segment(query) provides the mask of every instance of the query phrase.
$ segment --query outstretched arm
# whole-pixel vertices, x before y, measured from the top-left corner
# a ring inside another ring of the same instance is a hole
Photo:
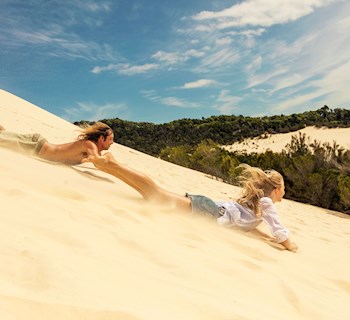
[[[114,158],[111,153],[107,153],[102,156],[90,156],[82,162],[92,162],[95,166],[97,168],[118,178],[136,190],[147,200],[156,202],[160,204],[166,204],[172,206],[177,209],[185,210],[191,212],[190,199],[165,190],[157,185],[151,178],[144,174],[119,163]]]
[[[91,162],[100,170],[110,174],[121,180],[136,190],[147,200],[151,199],[157,192],[159,188],[154,181],[147,176],[137,171],[127,167],[117,162],[114,158],[112,154],[108,152],[102,156],[96,155],[89,155],[88,158],[83,160],[83,162]]]

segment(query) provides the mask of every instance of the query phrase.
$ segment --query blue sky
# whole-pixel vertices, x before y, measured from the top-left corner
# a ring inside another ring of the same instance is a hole
[[[183,118],[198,118],[224,114],[256,116],[298,113],[327,105],[332,108],[350,108],[350,1],[340,0],[142,0],[0,0],[0,87],[70,121],[110,118],[161,123]]]

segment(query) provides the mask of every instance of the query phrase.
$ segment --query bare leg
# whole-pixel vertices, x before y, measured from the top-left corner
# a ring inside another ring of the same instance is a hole
[[[177,208],[182,210],[191,211],[191,203],[190,199],[168,191],[160,187],[149,177],[140,172],[127,167],[117,162],[110,153],[102,157],[89,156],[88,160],[94,163],[97,168],[114,176],[126,183],[140,193],[144,198],[146,200],[163,204],[173,205]]]

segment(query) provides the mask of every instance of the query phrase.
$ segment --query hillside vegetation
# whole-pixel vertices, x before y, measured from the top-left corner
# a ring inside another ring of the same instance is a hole
[[[119,143],[152,155],[158,156],[164,147],[170,147],[184,145],[194,146],[199,144],[201,141],[209,139],[221,145],[233,143],[251,137],[257,137],[266,134],[284,133],[296,131],[308,126],[313,126],[320,127],[325,126],[330,128],[339,127],[350,127],[350,110],[342,109],[333,109],[325,106],[315,111],[310,111],[298,114],[257,117],[248,117],[231,115],[213,116],[208,118],[196,119],[182,119],[162,124],[156,124],[145,122],[135,122],[125,121],[117,118],[113,119],[107,119],[101,120],[113,128],[116,139]],[[79,125],[87,121],[81,121],[74,124]]]

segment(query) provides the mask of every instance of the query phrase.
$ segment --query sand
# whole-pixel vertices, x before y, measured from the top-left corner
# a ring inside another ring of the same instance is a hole
[[[335,215],[324,209],[287,200],[277,203],[282,222],[291,230],[293,240],[300,246],[297,254],[286,251],[266,236],[224,228],[205,218],[174,211],[170,208],[152,206],[146,203],[137,192],[108,174],[98,171],[89,164],[73,167],[49,163],[0,147],[0,204],[0,320],[78,319],[173,320],[292,319],[342,320],[350,318],[350,218],[339,213]],[[235,198],[240,189],[212,179],[204,174],[171,164],[115,143],[110,150],[119,161],[152,177],[163,187],[182,194],[186,192],[204,194],[216,200]],[[52,142],[66,142],[74,139],[78,132],[75,126],[16,96],[0,89],[0,123],[8,130],[24,132],[40,132]],[[259,231],[268,232],[262,225]]]
[[[315,140],[321,144],[327,143],[333,146],[335,144],[345,149],[350,149],[350,142],[349,138],[350,134],[350,128],[328,128],[324,127],[320,128],[310,126],[303,129],[293,132],[281,134],[272,134],[265,138],[249,138],[244,140],[244,141],[224,146],[224,148],[230,151],[240,151],[248,153],[263,153],[268,150],[275,152],[281,152],[283,149],[286,150],[286,145],[291,143],[292,136],[298,137],[305,134],[307,144],[313,143]]]

